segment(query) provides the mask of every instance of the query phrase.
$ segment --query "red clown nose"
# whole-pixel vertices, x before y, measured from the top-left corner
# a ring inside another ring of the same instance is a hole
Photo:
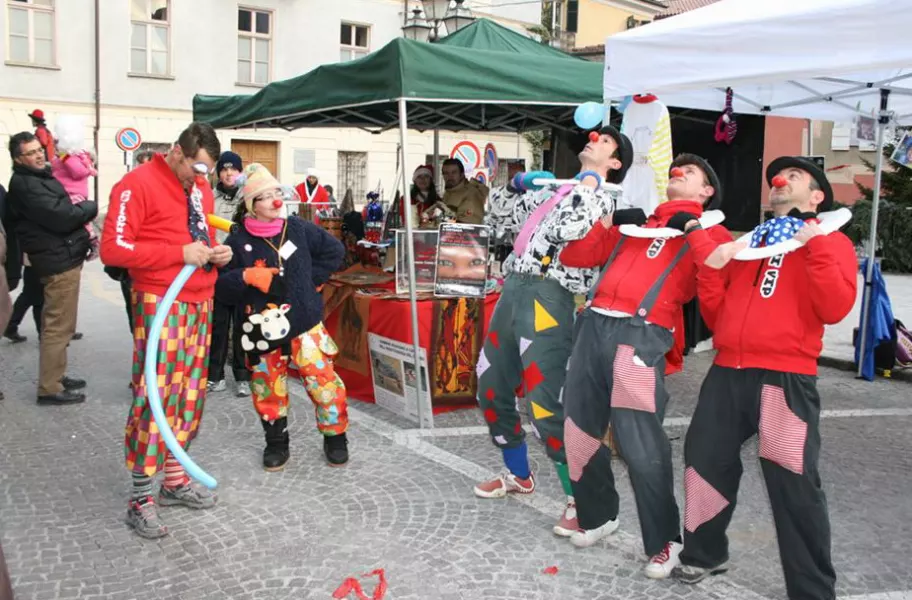
[[[788,182],[786,178],[780,175],[773,177],[772,184],[775,188],[783,188],[787,186]]]
[[[594,143],[599,141],[600,139],[600,135],[597,131],[593,131],[588,135],[590,142]]]
[[[685,174],[683,170],[679,167],[675,167],[671,169],[670,173],[670,177],[673,178],[683,178]]]
[[[273,201],[273,207],[276,209],[282,208],[283,204],[282,200],[277,199]]]

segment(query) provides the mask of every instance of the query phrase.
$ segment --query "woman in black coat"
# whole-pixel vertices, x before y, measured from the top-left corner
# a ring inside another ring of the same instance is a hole
[[[255,163],[247,167],[242,191],[245,213],[236,219],[241,226],[225,242],[234,250],[231,262],[221,270],[216,287],[216,298],[221,302],[238,307],[237,321],[243,332],[241,342],[250,369],[253,402],[265,430],[266,446],[263,458],[264,468],[269,471],[281,471],[289,458],[287,368],[293,362],[316,409],[317,426],[324,439],[324,451],[330,465],[337,466],[347,463],[347,401],[344,383],[334,370],[332,358],[339,352],[322,323],[323,309],[322,296],[318,290],[342,263],[344,252],[342,244],[323,229],[296,216],[282,217],[283,191],[278,181],[262,165]]]

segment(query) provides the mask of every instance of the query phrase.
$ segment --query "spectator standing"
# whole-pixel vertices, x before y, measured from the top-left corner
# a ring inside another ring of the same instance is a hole
[[[215,298],[213,312],[213,322],[209,370],[208,391],[219,392],[226,389],[224,374],[230,339],[232,348],[232,369],[236,385],[236,394],[240,397],[247,397],[251,396],[250,383],[251,376],[246,366],[245,355],[240,345],[241,333],[234,318],[235,307],[221,302]],[[221,154],[216,167],[218,179],[214,193],[216,214],[226,219],[233,219],[238,207],[242,205],[237,180],[243,168],[241,157],[234,152],[226,151]],[[217,230],[216,235],[220,243],[224,243],[227,234]]]
[[[456,214],[456,223],[483,224],[485,205],[489,192],[489,188],[475,179],[467,180],[463,163],[456,159],[446,159],[442,165],[442,175],[445,183],[444,204]]]
[[[38,404],[66,404],[83,402],[86,395],[74,391],[86,387],[85,380],[66,377],[67,347],[75,332],[81,271],[90,250],[89,236],[84,226],[97,215],[97,202],[87,201],[74,205],[62,185],[52,176],[41,143],[32,133],[23,132],[10,137],[9,150],[14,163],[7,201],[10,222],[14,224],[19,245],[44,287],[42,317],[38,395]]]

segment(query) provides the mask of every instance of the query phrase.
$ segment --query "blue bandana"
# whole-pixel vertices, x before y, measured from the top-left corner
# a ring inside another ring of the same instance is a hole
[[[785,216],[772,219],[763,223],[755,229],[752,235],[750,247],[755,248],[763,246],[771,246],[791,239],[804,224],[804,220],[791,216]]]

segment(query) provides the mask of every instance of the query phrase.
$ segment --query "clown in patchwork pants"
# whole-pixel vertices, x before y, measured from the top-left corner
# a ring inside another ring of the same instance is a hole
[[[563,441],[563,410],[560,393],[565,381],[567,365],[571,350],[575,303],[574,296],[556,281],[538,276],[513,273],[506,278],[502,295],[491,318],[489,332],[477,365],[478,383],[478,400],[494,444],[502,450],[507,471],[496,479],[475,485],[474,491],[477,496],[485,498],[503,498],[509,493],[527,494],[534,491],[535,481],[528,462],[527,449],[519,411],[519,398],[523,396],[530,406],[532,426],[537,436],[544,442],[547,454],[554,464],[566,494],[572,496]],[[556,534],[568,537],[576,530],[575,508],[571,498],[561,519],[553,529]]]
[[[324,437],[324,451],[331,467],[345,464],[348,459],[345,436],[348,426],[346,386],[334,369],[332,358],[338,354],[338,349],[321,322],[309,331],[293,339],[285,346],[259,356],[259,360],[252,370],[251,387],[254,407],[261,418],[266,435],[267,446],[264,452],[264,468],[268,471],[277,471],[283,469],[289,458],[289,436],[287,426],[288,403],[287,372],[290,365],[296,366],[305,388],[315,407],[317,428]]]
[[[821,445],[819,426],[820,401],[814,376],[759,369],[736,369],[713,365],[704,381],[685,443],[685,502],[683,568],[676,575],[690,584],[728,569],[729,549],[726,531],[733,514],[743,468],[740,457],[741,448],[748,439],[759,433],[759,457],[773,514],[789,599],[834,600],[836,575],[830,553],[831,533],[826,500],[818,468]]]

